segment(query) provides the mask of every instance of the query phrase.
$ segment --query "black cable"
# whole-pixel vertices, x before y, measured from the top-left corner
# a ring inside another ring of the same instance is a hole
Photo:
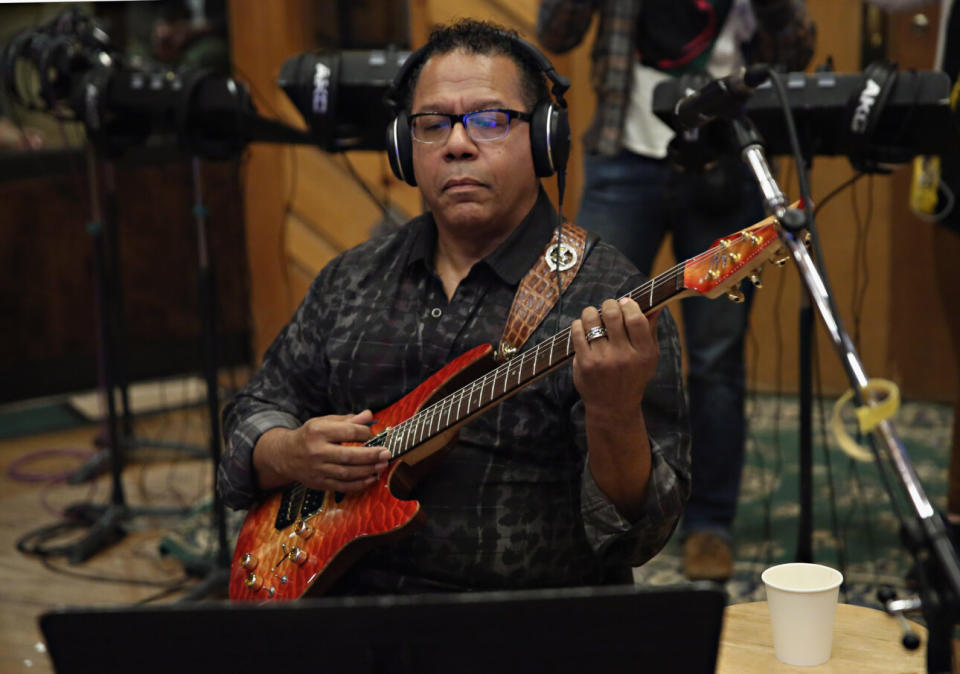
[[[823,207],[834,197],[848,187],[849,187],[855,183],[861,178],[867,174],[863,172],[857,172],[854,176],[844,181],[830,191],[814,208],[814,215],[816,216]]]
[[[777,318],[774,324],[776,362],[775,369],[777,375],[775,400],[772,429],[773,445],[773,463],[770,482],[764,485],[766,489],[765,497],[763,501],[762,538],[765,542],[762,551],[758,549],[757,558],[759,562],[761,555],[765,556],[768,565],[773,561],[773,531],[772,514],[774,503],[774,494],[780,483],[783,467],[782,448],[780,442],[780,424],[782,415],[783,393],[783,335],[782,326],[779,320],[781,312],[777,310],[781,306],[783,292],[785,285],[785,276],[781,274],[774,302],[774,314]]]
[[[851,311],[854,324],[854,334],[853,341],[856,348],[861,349],[861,322],[866,292],[869,282],[869,271],[867,251],[868,232],[872,222],[873,208],[873,175],[868,178],[867,213],[865,218],[861,220],[857,198],[856,189],[851,192],[856,232],[854,251],[854,290],[851,302]]]
[[[560,267],[561,251],[560,253],[562,227],[564,222],[562,212],[563,199],[565,190],[565,168],[557,171],[558,201],[558,210],[557,208],[558,219],[556,243],[555,270],[555,277],[557,285],[558,298],[557,303],[557,310],[555,322],[555,333],[559,335],[560,329],[560,317],[563,312],[563,299]]]
[[[823,384],[820,369],[818,342],[815,330],[812,335],[812,364],[815,381],[819,413],[819,426],[824,463],[826,469],[832,531],[837,545],[837,561],[839,569],[845,580],[847,576],[847,556],[845,539],[841,537],[840,532],[835,490],[829,444],[826,429],[826,421],[827,417],[823,405],[824,396],[823,391]],[[844,597],[844,603],[847,603],[847,589],[845,581],[841,586]]]
[[[399,228],[403,223],[397,221],[389,209],[372,190],[366,183],[356,170],[346,153],[342,155],[344,164],[355,181],[370,199],[381,211],[385,220],[393,227]]]
[[[825,261],[819,235],[815,223],[815,216],[808,175],[787,93],[778,73],[774,68],[768,67],[769,78],[777,95],[783,112],[797,173],[798,185],[803,202],[803,207],[806,218],[806,228],[810,235],[811,244],[814,251],[813,262],[819,271],[824,288],[827,301],[831,311],[839,322],[839,312],[836,306],[833,293],[828,276],[825,272]],[[859,391],[855,391],[857,402],[861,402]]]
[[[136,607],[145,605],[157,601],[188,587],[189,587],[191,580],[190,576],[185,576],[180,580],[162,589],[158,592],[145,598],[133,603],[132,606]]]
[[[70,570],[66,568],[55,565],[46,557],[42,557],[41,560],[45,568],[59,574],[78,579],[96,582],[113,583],[129,585],[139,585],[151,587],[158,587],[169,589],[171,585],[181,586],[189,579],[185,577],[172,583],[168,581],[163,581],[94,574],[85,574]]]

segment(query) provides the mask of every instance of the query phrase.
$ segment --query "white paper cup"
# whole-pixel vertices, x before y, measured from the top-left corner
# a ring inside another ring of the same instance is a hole
[[[761,577],[766,589],[776,658],[787,665],[810,666],[822,664],[830,658],[838,592],[843,576],[839,571],[823,565],[803,563],[789,563],[767,568]]]

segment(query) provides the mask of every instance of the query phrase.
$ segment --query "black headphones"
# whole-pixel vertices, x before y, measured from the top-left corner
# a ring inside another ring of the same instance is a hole
[[[570,86],[570,81],[556,72],[554,67],[542,52],[526,40],[504,33],[519,50],[529,56],[538,66],[541,72],[553,82],[552,93],[557,102],[549,101],[539,103],[533,112],[530,124],[530,141],[536,175],[540,177],[548,177],[565,169],[570,149],[570,130],[567,110],[563,95]],[[412,186],[416,186],[412,157],[412,141],[408,115],[403,105],[403,96],[409,75],[433,53],[429,44],[409,55],[402,65],[385,97],[387,104],[393,109],[395,116],[388,124],[386,145],[391,169],[396,177]]]

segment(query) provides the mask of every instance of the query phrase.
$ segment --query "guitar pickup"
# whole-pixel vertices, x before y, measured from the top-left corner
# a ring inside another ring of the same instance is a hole
[[[325,493],[324,491],[308,489],[305,494],[302,506],[300,510],[300,517],[306,518],[322,511]]]

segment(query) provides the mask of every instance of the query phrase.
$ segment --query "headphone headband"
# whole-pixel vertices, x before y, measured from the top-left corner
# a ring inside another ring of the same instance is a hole
[[[570,86],[570,81],[557,73],[549,59],[535,46],[524,39],[498,29],[495,34],[506,38],[516,49],[511,56],[525,56],[554,84],[551,91],[554,101],[539,101],[532,115],[530,123],[530,142],[536,176],[547,177],[565,169],[570,147],[570,130],[565,101],[563,96]],[[387,126],[387,151],[391,169],[396,177],[412,186],[417,184],[414,176],[412,138],[409,126],[409,118],[403,103],[404,96],[413,72],[435,53],[434,43],[429,42],[405,58],[384,98],[385,102],[394,110],[394,117]]]
[[[507,39],[535,62],[541,73],[547,77],[553,84],[551,91],[561,109],[567,107],[563,96],[571,85],[570,80],[556,72],[555,68],[543,52],[530,42],[520,37],[501,31],[496,32]],[[411,73],[428,59],[434,52],[433,45],[429,42],[407,56],[394,78],[384,97],[386,103],[398,113],[403,104],[403,93],[407,85],[407,81]]]

